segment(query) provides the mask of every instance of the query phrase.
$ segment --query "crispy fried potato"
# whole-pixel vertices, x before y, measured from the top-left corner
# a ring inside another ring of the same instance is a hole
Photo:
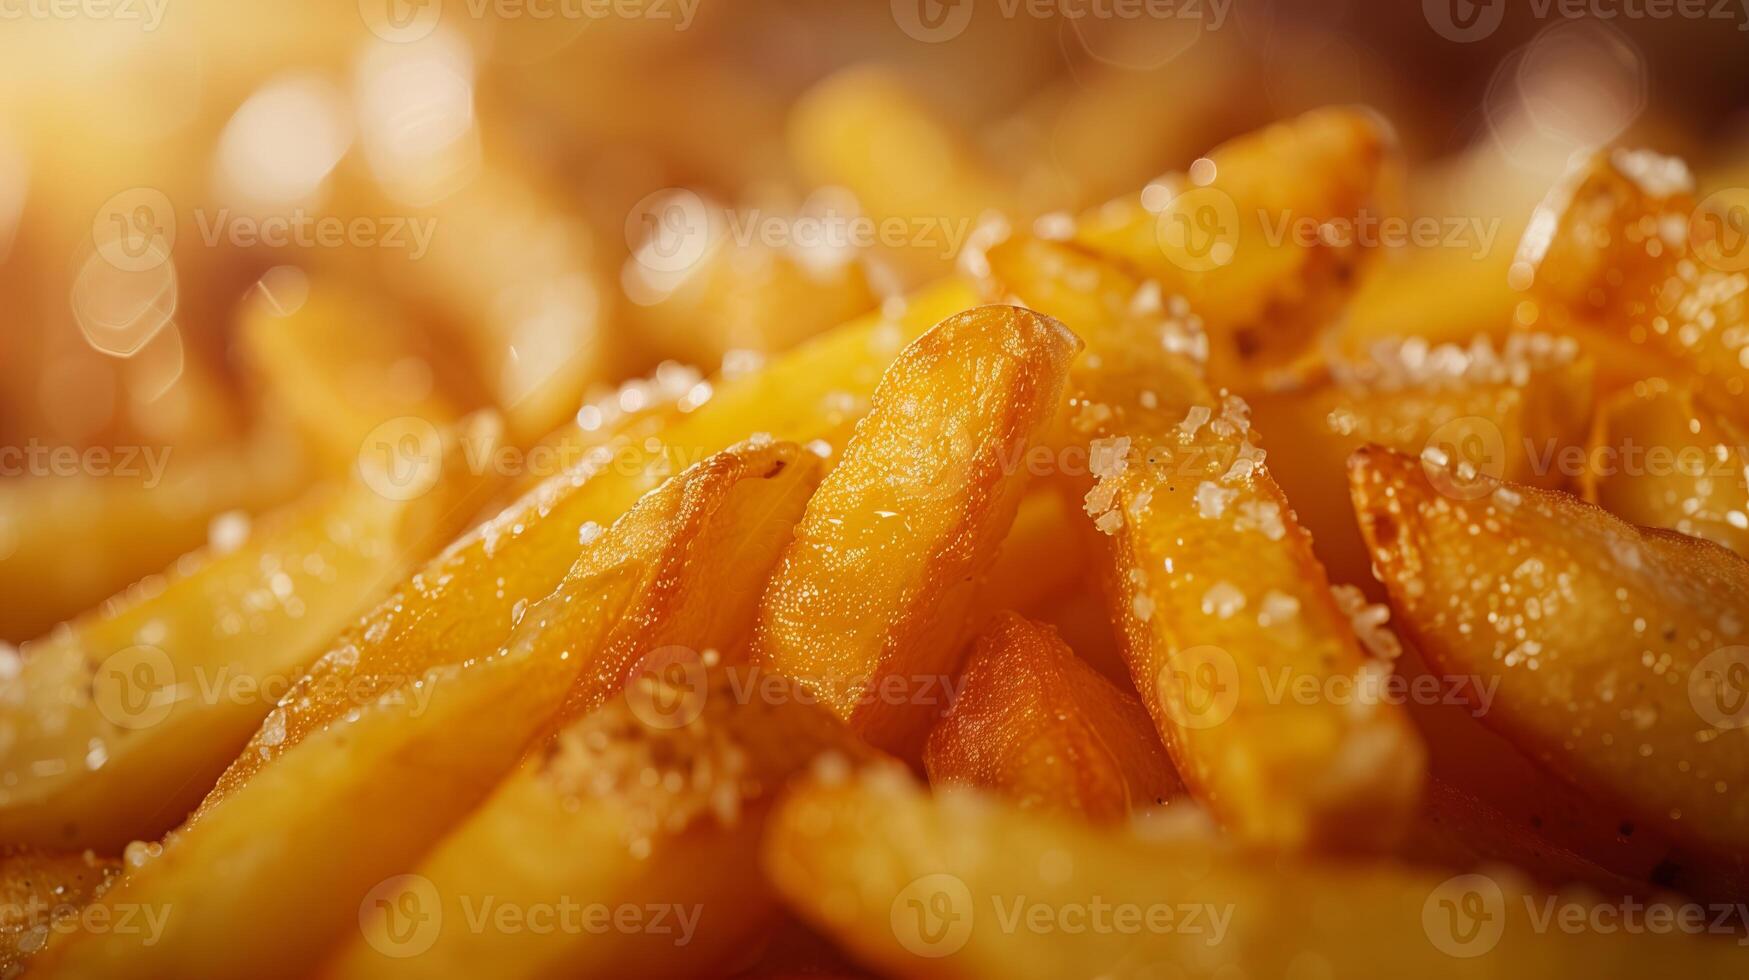
[[[1530,289],[1540,328],[1598,333],[1612,345],[1629,344],[1641,354],[1640,375],[1694,376],[1713,400],[1732,409],[1741,421],[1749,416],[1739,411],[1749,387],[1749,280],[1736,256],[1726,253],[1715,226],[1721,217],[1695,204],[1692,178],[1682,161],[1644,151],[1615,150],[1594,156],[1569,174],[1541,204],[1520,246],[1513,268],[1514,283]]]
[[[88,851],[81,855],[52,853],[12,847],[0,847],[0,976],[17,977],[31,956],[43,947],[51,932],[76,931],[82,927],[120,928],[122,924],[107,919],[85,923],[78,917],[85,907],[106,888],[120,870],[120,862],[97,857]],[[128,926],[149,930],[152,922],[142,915],[129,915]]]
[[[1554,463],[1582,444],[1591,418],[1593,367],[1570,339],[1519,332],[1496,344],[1480,338],[1461,344],[1429,345],[1418,339],[1376,343],[1366,359],[1332,364],[1334,377],[1298,390],[1260,394],[1250,399],[1254,421],[1275,476],[1313,538],[1316,552],[1334,579],[1374,589],[1370,555],[1361,539],[1346,492],[1346,458],[1364,444],[1375,443],[1414,454],[1432,446],[1489,474],[1548,488],[1562,488],[1568,475]]]
[[[1221,145],[1185,174],[1161,179],[1137,197],[1111,203],[1083,218],[1073,232],[1073,240],[1159,281],[1168,293],[1184,296],[1209,325],[1211,380],[1240,390],[1259,387],[1304,355],[1319,332],[1332,323],[1359,278],[1357,266],[1377,242],[1364,223],[1381,219],[1395,192],[1399,165],[1394,136],[1380,117],[1363,109],[1321,109]]]
[[[978,584],[1012,522],[1028,475],[1020,463],[1058,411],[1068,364],[1080,343],[1059,322],[1012,307],[982,307],[948,318],[908,347],[890,367],[842,457],[818,490],[765,595],[755,645],[756,663],[799,680],[872,744],[913,760],[939,711],[970,633]]]
[[[1430,344],[1467,344],[1480,335],[1496,342],[1505,340],[1515,327],[1515,314],[1523,296],[1509,285],[1511,250],[1503,243],[1479,255],[1453,248],[1416,248],[1401,254],[1387,252],[1372,265],[1341,314],[1332,340],[1343,355],[1362,358],[1378,343],[1418,337]]]
[[[265,432],[245,446],[184,458],[171,447],[154,447],[128,457],[111,456],[116,467],[128,467],[135,475],[57,475],[0,480],[0,596],[0,641],[21,642],[38,637],[55,625],[88,610],[130,584],[158,572],[205,541],[214,516],[231,511],[260,513],[296,497],[307,473],[296,439]]]
[[[673,637],[703,647],[726,648],[749,629],[757,593],[819,473],[809,454],[790,443],[726,450],[663,485],[582,550],[576,565],[552,594],[501,625],[502,642],[483,649],[451,645],[437,653],[442,662],[412,669],[401,685],[381,696],[353,691],[353,708],[284,750],[285,708],[271,714],[244,755],[274,757],[249,782],[224,794],[215,793],[150,863],[131,872],[104,901],[160,904],[172,910],[162,941],[146,949],[119,936],[91,936],[46,950],[45,976],[160,976],[169,971],[207,976],[303,975],[341,938],[378,882],[415,862],[493,789],[566,701],[584,691],[609,693],[625,682],[639,657]]]
[[[1133,680],[1188,787],[1242,838],[1277,845],[1388,846],[1415,810],[1423,753],[1401,710],[1382,702],[1339,704],[1334,689],[1382,680],[1390,665],[1364,649],[1348,612],[1339,605],[1309,542],[1253,442],[1244,401],[1210,392],[1186,352],[1198,349],[1197,334],[1181,299],[1169,300],[1109,266],[1056,243],[1016,238],[990,252],[995,277],[1029,304],[1071,323],[1089,345],[1070,378],[1076,401],[1075,428],[1092,441],[1086,457],[1096,482],[1086,495],[1086,509],[1109,546],[1106,579]],[[1368,632],[1367,640],[1388,655],[1387,641]],[[1291,692],[1309,685],[1317,693],[1301,698]]]
[[[239,313],[238,345],[267,400],[296,425],[320,456],[343,469],[351,466],[375,429],[389,421],[409,416],[437,426],[452,424],[465,410],[465,401],[456,397],[458,385],[414,326],[377,296],[330,276],[309,277],[295,268],[282,267],[267,274],[245,300]]]
[[[1544,915],[1592,911],[1584,896],[1528,893],[1513,877],[1480,875],[1446,878],[1385,863],[1342,865],[1264,859],[1230,851],[1211,838],[1147,839],[1030,814],[962,789],[936,800],[916,790],[902,774],[881,771],[855,780],[817,783],[794,794],[774,815],[766,846],[766,867],[792,909],[886,972],[906,977],[1227,976],[1285,977],[1307,970],[1347,978],[1537,978],[1551,976],[1731,975],[1742,970],[1746,953],[1727,939],[1550,926]]]
[[[1693,390],[1653,378],[1610,399],[1597,414],[1583,478],[1586,498],[1632,524],[1665,528],[1716,542],[1749,558],[1749,441],[1731,419],[1701,404]]]
[[[1634,824],[1650,828],[1712,862],[1709,870],[1740,877],[1749,848],[1749,798],[1736,790],[1749,779],[1749,757],[1740,751],[1743,723],[1743,631],[1749,623],[1749,563],[1716,545],[1667,532],[1639,530],[1573,497],[1484,480],[1481,494],[1447,492],[1443,467],[1375,447],[1357,452],[1351,463],[1354,501],[1377,566],[1417,647],[1435,669],[1448,676],[1500,679],[1483,722]]]
[[[279,699],[336,635],[453,534],[491,486],[465,468],[460,438],[489,444],[499,423],[490,416],[479,418],[451,439],[428,482],[391,495],[373,478],[317,488],[298,504],[266,518],[257,529],[221,530],[210,549],[186,556],[164,577],[145,580],[95,613],[24,647],[16,678],[0,694],[0,768],[13,775],[0,790],[0,841],[60,849],[95,848],[113,854],[134,839],[157,839],[193,809]]]
[[[1132,693],[1119,688],[1080,661],[1052,629],[1011,613],[998,616],[982,633],[967,663],[953,707],[930,733],[923,760],[932,785],[965,784],[986,788],[1012,798],[1021,806],[1078,815],[1100,822],[1120,821],[1134,809],[1164,804],[1181,790],[1149,715]]]
[[[537,758],[524,765],[416,867],[406,889],[420,900],[436,899],[442,910],[417,908],[440,924],[411,944],[403,940],[408,904],[391,894],[335,959],[330,975],[337,977],[494,977],[704,975],[747,957],[750,941],[777,917],[777,899],[760,877],[757,847],[772,801],[789,777],[823,753],[836,752],[835,766],[868,752],[839,720],[818,706],[803,703],[794,682],[748,669],[731,672],[691,661],[673,682],[652,672],[633,682],[635,687],[564,729]],[[550,931],[504,926],[505,918],[567,905],[640,912],[638,927],[627,930],[584,919],[582,909]]]
[[[356,700],[345,693],[360,686],[382,690],[439,663],[448,650],[497,648],[518,605],[536,603],[556,587],[572,564],[580,537],[596,534],[666,476],[758,431],[800,442],[826,441],[822,449],[841,447],[881,373],[909,337],[921,333],[940,316],[968,305],[974,293],[964,284],[949,282],[919,294],[896,321],[873,315],[825,335],[752,374],[718,382],[701,403],[682,402],[659,429],[647,433],[636,426],[588,454],[582,464],[548,480],[497,517],[452,545],[338,643],[293,693],[280,749],[292,747],[308,732],[349,711]],[[221,791],[246,781],[265,759],[257,752],[241,755],[218,785]]]

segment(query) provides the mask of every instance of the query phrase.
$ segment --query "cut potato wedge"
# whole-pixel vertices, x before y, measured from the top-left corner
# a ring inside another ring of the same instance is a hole
[[[1613,342],[1629,344],[1641,354],[1640,376],[1695,377],[1713,399],[1746,422],[1749,415],[1739,410],[1749,392],[1749,279],[1737,263],[1723,260],[1707,231],[1713,225],[1704,208],[1697,208],[1692,177],[1681,160],[1652,153],[1619,149],[1598,154],[1576,167],[1541,204],[1522,241],[1512,269],[1515,284],[1530,289],[1540,328],[1597,332]]]
[[[1315,541],[1315,550],[1334,579],[1374,589],[1371,558],[1360,536],[1346,491],[1346,458],[1363,444],[1376,443],[1416,455],[1431,446],[1488,474],[1543,487],[1562,488],[1578,468],[1559,465],[1582,446],[1591,418],[1593,369],[1574,341],[1542,334],[1516,333],[1496,344],[1480,337],[1463,343],[1430,345],[1416,339],[1379,342],[1362,358],[1332,364],[1329,378],[1296,390],[1252,396],[1253,420],[1275,476]]]
[[[1240,854],[1201,834],[1154,840],[1055,820],[962,789],[934,799],[915,789],[903,774],[885,771],[855,779],[817,783],[791,796],[774,816],[766,847],[766,867],[792,909],[884,972],[904,977],[1294,977],[1305,972],[1361,980],[1409,977],[1526,980],[1554,976],[1633,978],[1655,975],[1729,976],[1741,972],[1749,955],[1731,936],[1650,935],[1618,925],[1626,902],[1576,894],[1538,895],[1503,873],[1442,877],[1382,862],[1344,866]],[[1676,906],[1664,910],[1712,922],[1708,908]]]
[[[991,306],[951,316],[904,350],[884,377],[842,458],[819,488],[765,595],[756,640],[756,663],[801,681],[872,744],[915,760],[930,726],[946,705],[964,644],[971,634],[976,590],[1017,510],[1028,475],[1020,462],[1058,411],[1069,362],[1080,343],[1059,322],[1024,310]]]
[[[1048,481],[1033,482],[1022,499],[1013,522],[982,582],[975,605],[975,621],[982,625],[1004,610],[1024,610],[1061,600],[1083,585],[1093,558],[1087,535],[1081,532],[1078,510]]]
[[[746,958],[759,931],[777,919],[778,903],[758,871],[758,842],[773,799],[792,775],[825,752],[839,768],[868,752],[839,720],[817,705],[805,704],[793,681],[744,670],[709,669],[694,661],[695,675],[641,677],[627,693],[565,728],[537,758],[520,768],[405,878],[405,893],[438,902],[428,910],[391,894],[361,922],[361,931],[337,956],[328,976],[387,978],[703,975]],[[406,932],[408,909],[432,917],[433,929]]]
[[[338,642],[293,692],[286,709],[284,738],[273,745],[258,745],[238,758],[219,785],[221,792],[247,781],[267,759],[295,745],[306,733],[352,710],[358,689],[382,692],[442,661],[448,650],[496,648],[502,643],[518,609],[539,601],[556,587],[574,562],[580,540],[590,539],[667,476],[753,434],[763,432],[832,451],[841,448],[881,374],[909,338],[920,334],[940,317],[969,305],[976,293],[965,284],[949,282],[917,295],[896,321],[877,314],[844,326],[746,376],[720,382],[701,404],[680,407],[652,434],[636,427],[589,454],[579,466],[546,481],[507,510],[449,547]]]
[[[1749,849],[1749,754],[1742,751],[1749,715],[1744,706],[1745,629],[1749,629],[1749,562],[1715,545],[1663,531],[1641,531],[1574,497],[1501,483],[1483,497],[1441,494],[1437,464],[1374,447],[1357,452],[1350,466],[1356,510],[1392,599],[1423,657],[1445,675],[1500,679],[1483,720],[1537,760],[1633,822],[1673,840],[1711,863],[1713,871],[1741,876]]]
[[[1359,280],[1358,265],[1377,243],[1377,226],[1397,189],[1399,164],[1394,136],[1382,118],[1365,109],[1320,109],[1226,143],[1192,165],[1190,172],[1160,179],[1136,197],[1113,202],[1085,217],[1074,231],[1073,240],[1159,281],[1170,294],[1183,295],[1209,324],[1211,380],[1240,389],[1256,388],[1306,354],[1317,334],[1330,325]]]
[[[1701,404],[1694,391],[1653,378],[1617,395],[1601,408],[1593,431],[1584,478],[1586,498],[1631,524],[1668,529],[1711,540],[1749,558],[1749,439],[1731,419]]]
[[[45,852],[22,848],[0,847],[0,976],[11,978],[20,975],[29,959],[46,944],[51,934],[84,930],[124,930],[149,938],[163,916],[141,909],[127,910],[122,916],[82,918],[83,910],[104,890],[120,871],[120,862],[97,857],[89,852],[80,855]]]
[[[282,751],[286,708],[271,713],[246,753],[276,755],[246,785],[212,796],[151,862],[132,871],[104,900],[160,904],[173,913],[161,941],[147,949],[116,936],[88,936],[45,951],[45,976],[303,975],[339,941],[378,882],[414,864],[506,775],[570,696],[615,690],[665,636],[652,626],[705,622],[725,635],[684,634],[688,642],[726,645],[749,628],[755,599],[817,476],[810,454],[789,443],[726,450],[671,480],[581,550],[576,566],[555,591],[504,626],[505,639],[493,648],[444,647],[442,662],[420,670],[383,696],[361,696],[351,709]],[[720,595],[747,597],[739,603],[715,604]],[[739,612],[739,621],[721,623],[718,616]]]
[[[1052,629],[1011,613],[998,616],[982,633],[968,662],[953,707],[930,733],[923,759],[932,785],[964,784],[985,788],[1011,798],[1022,807],[1079,815],[1094,821],[1116,822],[1135,809],[1164,804],[1181,790],[1150,717],[1134,694],[1120,689],[1081,662]]]
[[[1198,334],[1180,299],[1163,300],[1157,289],[1061,244],[1018,238],[990,251],[993,276],[1029,304],[1064,319],[1089,345],[1070,378],[1075,396],[1074,428],[1090,441],[1085,458],[1096,481],[1085,497],[1086,509],[1109,546],[1106,577],[1135,687],[1148,707],[1185,784],[1240,837],[1275,846],[1387,847],[1415,812],[1422,772],[1422,750],[1400,707],[1344,695],[1388,677],[1392,638],[1367,629],[1368,652],[1312,552],[1311,543],[1262,461],[1242,398],[1210,392],[1192,361]]]
[[[209,549],[186,556],[165,576],[145,580],[95,612],[24,647],[16,678],[0,692],[0,728],[10,735],[0,743],[0,841],[57,849],[93,848],[115,854],[133,839],[154,840],[186,818],[273,707],[336,635],[456,532],[492,487],[465,467],[462,439],[488,446],[497,436],[496,416],[479,416],[450,436],[419,485],[386,497],[374,477],[315,489],[301,502],[269,517],[252,531],[244,517],[217,526]]]

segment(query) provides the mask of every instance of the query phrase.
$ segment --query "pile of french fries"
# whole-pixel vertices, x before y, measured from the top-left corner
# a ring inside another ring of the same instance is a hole
[[[3,486],[0,627],[24,644],[0,654],[0,975],[50,978],[739,976],[1544,977],[1740,976],[1749,966],[1749,628],[1749,279],[1741,225],[1700,199],[1685,164],[1643,151],[1610,148],[1579,163],[1535,208],[1510,263],[1476,264],[1422,324],[1391,294],[1427,271],[1342,228],[1402,207],[1403,153],[1383,118],[1363,108],[1320,108],[1218,145],[1189,168],[1093,208],[1048,212],[878,74],[848,73],[819,86],[791,120],[795,157],[815,181],[848,185],[872,213],[977,216],[957,261],[917,251],[888,257],[917,288],[885,298],[860,264],[802,276],[791,256],[764,255],[756,287],[735,249],[706,252],[689,285],[639,312],[651,332],[698,362],[751,346],[710,379],[671,362],[574,406],[615,362],[584,329],[475,370],[521,323],[494,291],[587,261],[561,226],[532,259],[453,235],[425,269],[393,271],[482,328],[477,347],[454,353],[334,270],[278,268],[258,280],[238,317],[238,345],[270,409],[167,485]],[[543,213],[542,193],[493,169],[440,206],[454,228]],[[894,147],[946,172],[927,198],[868,156],[883,132],[839,133],[845,119],[904,120]],[[36,591],[89,612],[10,601]]]

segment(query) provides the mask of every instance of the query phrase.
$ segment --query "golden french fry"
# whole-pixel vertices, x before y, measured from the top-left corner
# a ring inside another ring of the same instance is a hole
[[[44,976],[160,976],[170,972],[207,976],[304,975],[341,939],[380,880],[415,862],[494,788],[567,700],[582,691],[612,692],[625,682],[631,666],[676,623],[714,627],[684,631],[687,640],[725,647],[748,628],[758,585],[776,560],[785,530],[797,519],[817,470],[793,443],[727,450],[663,485],[582,550],[576,565],[554,593],[499,625],[501,640],[487,648],[447,645],[435,664],[410,665],[405,681],[386,694],[365,693],[348,711],[281,752],[287,711],[272,712],[244,755],[275,754],[245,785],[213,795],[152,861],[132,871],[103,900],[167,906],[171,915],[160,940],[148,948],[123,936],[89,935],[45,950]],[[721,621],[714,599],[743,594],[740,620]],[[730,582],[716,560],[737,555]]]
[[[22,973],[30,958],[43,947],[52,932],[76,931],[81,928],[122,928],[122,924],[105,917],[102,921],[84,922],[80,917],[84,909],[120,871],[120,863],[86,852],[82,855],[53,853],[13,847],[0,847],[0,976],[15,977]],[[126,926],[149,936],[154,922],[161,921],[160,916],[143,914],[148,910],[136,910],[128,915]]]
[[[1682,161],[1648,152],[1617,150],[1597,154],[1570,173],[1544,200],[1521,243],[1512,271],[1515,284],[1530,290],[1538,328],[1597,333],[1611,347],[1626,345],[1639,352],[1639,376],[1693,377],[1715,401],[1742,420],[1747,416],[1734,410],[1749,392],[1749,254],[1740,231],[1727,227],[1728,216],[1695,199],[1692,178]]]
[[[483,416],[438,448],[428,476],[401,489],[374,475],[311,491],[302,502],[267,517],[253,531],[242,517],[219,527],[208,550],[184,557],[165,577],[146,580],[93,613],[23,648],[16,678],[0,693],[0,728],[11,734],[0,747],[0,768],[14,775],[0,791],[0,840],[56,849],[94,848],[114,854],[133,839],[155,839],[186,818],[279,699],[336,635],[453,534],[492,486],[465,469],[460,437],[488,446],[496,436],[497,418]]]
[[[1560,465],[1582,445],[1591,417],[1593,370],[1574,340],[1547,335],[1518,332],[1496,343],[1480,337],[1463,343],[1428,345],[1419,338],[1376,343],[1367,358],[1332,365],[1336,377],[1295,390],[1258,394],[1249,400],[1270,468],[1315,543],[1315,550],[1334,580],[1372,586],[1371,557],[1359,533],[1347,494],[1346,458],[1364,444],[1375,443],[1414,454],[1433,447],[1490,475],[1548,488],[1563,488],[1578,468]]]
[[[1068,364],[1080,343],[1059,322],[1013,307],[981,307],[946,319],[905,349],[888,370],[840,460],[817,492],[765,595],[755,646],[756,663],[799,680],[872,744],[915,759],[930,724],[942,709],[964,642],[976,626],[972,614],[979,582],[1013,520],[1028,475],[1020,463],[1058,411]]]
[[[414,418],[439,427],[452,423],[465,411],[453,370],[439,360],[410,322],[375,295],[330,275],[308,276],[296,268],[280,267],[263,276],[245,300],[239,313],[238,344],[249,367],[263,388],[266,399],[297,426],[322,457],[341,468],[350,468],[374,430],[392,420]]]
[[[20,642],[38,637],[57,624],[91,608],[132,583],[156,573],[206,541],[214,516],[234,511],[261,513],[295,497],[306,474],[295,440],[265,434],[243,447],[183,458],[168,446],[104,457],[110,474],[51,475],[0,480],[0,593],[8,598],[0,607],[0,640]]]
[[[1357,636],[1354,610],[1338,602],[1302,528],[1253,443],[1246,404],[1234,395],[1217,398],[1202,380],[1193,359],[1200,335],[1180,299],[1169,300],[1111,266],[1059,244],[1022,238],[1000,245],[988,255],[995,278],[1033,307],[1064,319],[1089,345],[1070,377],[1076,405],[1073,427],[1090,442],[1085,458],[1095,482],[1085,496],[1086,510],[1109,545],[1105,577],[1133,680],[1172,755],[1181,778],[1234,832],[1247,839],[1288,847],[1322,844],[1356,847],[1390,846],[1417,806],[1424,753],[1398,706],[1364,699],[1350,704],[1334,692],[1381,682],[1389,676],[1393,639],[1372,627]]]
[[[1358,452],[1350,464],[1355,505],[1382,578],[1420,653],[1444,675],[1500,679],[1482,721],[1626,820],[1677,842],[1724,877],[1741,876],[1749,849],[1749,801],[1731,789],[1749,778],[1749,763],[1736,744],[1749,715],[1744,696],[1749,648],[1741,645],[1749,619],[1749,563],[1716,545],[1667,532],[1637,529],[1573,497],[1489,480],[1454,482],[1438,463],[1372,447]]]
[[[1182,295],[1209,325],[1211,380],[1238,389],[1262,387],[1308,352],[1316,336],[1333,321],[1359,279],[1357,267],[1378,242],[1368,223],[1380,220],[1395,188],[1398,163],[1393,133],[1378,115],[1361,109],[1335,108],[1314,111],[1221,145],[1185,174],[1162,178],[1137,197],[1115,201],[1082,218],[1072,232],[1073,240],[1159,281],[1168,294]]]
[[[1749,557],[1749,443],[1741,429],[1729,418],[1700,403],[1693,390],[1653,378],[1611,398],[1598,413],[1584,473],[1585,497],[1634,525],[1669,529],[1716,542]]]
[[[312,668],[311,676],[296,689],[287,710],[284,739],[275,746],[242,754],[219,784],[220,792],[245,781],[270,756],[295,745],[308,732],[348,712],[356,702],[346,691],[389,685],[438,664],[449,649],[495,649],[519,606],[537,602],[561,582],[575,558],[579,540],[597,533],[670,474],[757,432],[800,442],[824,441],[823,450],[841,446],[881,373],[909,338],[923,332],[935,319],[969,305],[974,294],[965,284],[949,282],[917,295],[897,321],[877,315],[858,320],[775,360],[765,370],[718,382],[696,402],[683,401],[656,431],[646,433],[637,426],[613,437],[576,467],[549,479],[497,517],[455,543],[379,607]]]
[[[672,681],[652,671],[624,694],[570,725],[535,759],[518,770],[402,880],[386,889],[384,909],[361,921],[361,934],[344,945],[327,975],[338,977],[497,977],[693,975],[724,968],[747,955],[749,942],[777,917],[777,900],[758,869],[758,844],[772,801],[789,777],[823,753],[837,752],[836,766],[867,752],[837,718],[802,699],[793,681],[748,670],[709,669],[695,659]],[[411,906],[438,924],[407,942],[402,917],[410,910],[403,893],[437,907]],[[521,918],[549,908],[564,915],[552,929],[520,928]],[[634,928],[624,928],[627,914],[638,915]]]
[[[1258,857],[1226,849],[1217,839],[1199,834],[1157,840],[1027,813],[964,789],[931,799],[900,773],[883,771],[833,783],[821,780],[793,794],[775,813],[765,849],[767,870],[792,909],[885,972],[905,977],[1151,977],[1294,976],[1306,968],[1342,977],[1522,980],[1550,976],[1734,975],[1749,957],[1730,937],[1630,934],[1630,930],[1562,927],[1550,917],[1618,913],[1631,897],[1618,897],[1614,906],[1587,895],[1541,895],[1526,890],[1515,876],[1479,874],[1447,878],[1383,862],[1340,865]],[[1662,913],[1714,921],[1709,908],[1667,903]]]
[[[1135,809],[1164,804],[1181,790],[1149,715],[1132,693],[1119,688],[1080,661],[1053,629],[1009,612],[998,616],[980,636],[966,666],[953,707],[930,733],[923,761],[933,785],[966,784],[990,789],[1015,800],[1020,806],[1079,815],[1095,821],[1118,821]]]

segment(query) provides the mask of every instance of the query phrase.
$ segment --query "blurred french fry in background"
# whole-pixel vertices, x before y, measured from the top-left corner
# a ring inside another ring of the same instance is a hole
[[[62,854],[9,846],[0,850],[0,972],[12,977],[20,973],[30,957],[47,943],[51,930],[77,928],[67,920],[76,920],[80,910],[98,895],[120,872],[119,861],[99,858],[88,851],[83,854]]]
[[[1749,442],[1733,420],[1700,404],[1693,390],[1675,387],[1660,379],[1650,379],[1613,397],[1599,409],[1584,472],[1584,488],[1587,499],[1632,524],[1673,530],[1716,542],[1749,558]]]
[[[1749,378],[1749,253],[1742,250],[1742,232],[1729,223],[1744,204],[1727,196],[1696,203],[1692,176],[1683,161],[1642,150],[1601,152],[1577,166],[1540,206],[1521,245],[1511,273],[1537,304],[1538,323],[1550,328],[1601,335],[1605,344],[1629,344],[1641,359],[1644,375],[1693,376],[1720,406],[1742,406]]]
[[[932,786],[963,784],[980,787],[1013,799],[1020,807],[1081,816],[1094,821],[1119,822],[1132,811],[1165,804],[1181,790],[1152,722],[1139,700],[1079,661],[1052,629],[1008,612],[995,618],[980,635],[964,670],[954,705],[930,733],[924,759]]]

